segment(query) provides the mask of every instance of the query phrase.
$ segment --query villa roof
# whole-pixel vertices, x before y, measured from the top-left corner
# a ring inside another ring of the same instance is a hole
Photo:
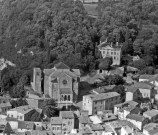
[[[145,120],[145,117],[141,115],[135,114],[128,114],[126,117],[127,119],[131,119],[142,122]]]
[[[73,120],[74,116],[74,113],[71,111],[60,111],[60,116],[63,118],[72,118]]]
[[[102,100],[107,99],[113,97],[119,96],[121,95],[116,92],[108,92],[108,93],[94,94],[87,95],[84,97],[89,97],[90,98],[94,101],[98,100]]]
[[[148,111],[147,111],[142,114],[145,115],[146,115],[150,117],[154,117],[154,116],[158,115],[158,110],[153,109]]]
[[[119,45],[117,45],[113,43],[111,43],[104,41],[105,42],[101,42],[98,46],[98,48],[106,47],[110,49],[117,49],[121,50],[121,46]]]

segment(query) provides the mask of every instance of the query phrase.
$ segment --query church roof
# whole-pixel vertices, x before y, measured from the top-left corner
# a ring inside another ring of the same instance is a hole
[[[59,63],[54,65],[55,68],[58,69],[70,69],[70,67],[69,67],[65,64],[61,62]]]

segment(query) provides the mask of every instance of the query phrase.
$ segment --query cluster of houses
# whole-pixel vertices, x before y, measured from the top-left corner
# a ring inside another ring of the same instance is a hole
[[[34,68],[33,77],[33,82],[31,83],[31,87],[25,87],[26,93],[26,100],[28,105],[13,108],[9,101],[12,100],[8,97],[0,97],[0,135],[56,135],[56,134],[60,135],[64,134],[71,135],[158,135],[158,109],[154,105],[158,99],[158,75],[141,75],[138,81],[125,86],[125,102],[122,102],[120,93],[114,92],[106,92],[104,89],[105,87],[110,91],[110,89],[114,89],[114,86],[108,86],[91,90],[91,95],[90,93],[83,95],[82,102],[82,107],[77,106],[78,98],[80,91],[79,87],[81,75],[79,69],[72,69],[63,63],[61,62],[54,65],[54,68],[41,70],[40,68]],[[41,108],[42,103],[49,99],[54,99],[60,111],[58,116],[51,117],[46,120],[36,121],[29,119],[35,112],[42,114],[43,112]],[[103,42],[99,45],[99,49],[103,57],[104,58],[109,56],[113,58],[113,65],[120,65],[122,55],[121,52],[121,46],[119,46],[117,42],[114,46],[114,44],[108,44],[107,42]],[[132,57],[134,61],[140,58],[138,56]],[[97,72],[97,74],[102,75],[104,72]],[[76,109],[72,108],[73,105]]]

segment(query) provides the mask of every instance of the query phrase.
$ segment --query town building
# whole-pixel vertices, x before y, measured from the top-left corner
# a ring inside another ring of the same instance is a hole
[[[154,99],[154,95],[156,92],[154,89],[154,85],[148,82],[140,82],[136,83],[132,86],[135,87],[139,88],[139,92],[141,93],[141,97],[145,98]]]
[[[158,87],[158,74],[156,74],[152,76],[149,80],[150,84],[151,83],[156,87]]]
[[[119,94],[116,92],[109,92],[109,93],[93,94],[83,96],[83,110],[85,110],[89,111],[89,115],[91,115],[95,114],[99,111],[108,110],[113,110],[114,105],[119,103],[121,102],[120,99],[120,94]]]
[[[126,116],[126,120],[132,123],[140,130],[142,130],[144,125],[148,123],[148,119],[141,115],[135,114],[129,114]]]
[[[140,95],[139,88],[131,86],[127,88],[126,95],[126,101],[136,101]]]
[[[50,125],[51,123],[51,129],[53,133],[58,134],[56,133],[61,134],[62,132],[62,118],[58,117],[52,117],[51,120]]]
[[[44,69],[43,73],[40,68],[34,68],[33,81],[32,86],[34,90],[35,91],[41,93],[42,93],[41,84],[43,78],[44,87],[44,91],[43,91],[45,96],[48,97],[55,99],[57,101],[58,107],[69,107],[74,104],[77,100],[78,94],[78,87],[80,79],[80,70],[78,69],[72,69],[63,63],[61,62],[59,63],[54,65],[54,68],[50,69]],[[42,74],[44,74],[43,76],[42,78]]]
[[[109,44],[106,40],[105,42],[101,42],[99,46],[98,44],[99,51],[101,52],[102,58],[111,57],[112,57],[113,61],[113,64],[111,65],[120,65],[121,63],[122,52],[121,47],[118,43],[118,41],[116,44],[110,43]]]
[[[119,135],[132,135],[133,133],[133,129],[132,129],[128,126],[123,126],[121,129],[121,134]]]
[[[121,109],[125,107],[132,106],[137,107],[138,105],[138,103],[132,100],[130,101],[126,101],[126,102],[114,105],[114,115],[119,115],[117,114],[121,111],[119,110],[123,110]]]
[[[149,119],[151,123],[152,122],[158,122],[158,110],[153,109],[148,111],[147,111],[143,113],[143,116]]]
[[[144,82],[149,81],[149,79],[154,75],[142,74],[144,75],[140,75],[139,78],[139,82]]]
[[[12,104],[11,106],[10,102],[3,102],[5,103],[0,103],[0,112],[2,113],[6,113],[6,111],[12,108]]]
[[[9,117],[18,119],[20,121],[28,121],[30,118],[32,114],[33,113],[37,111],[33,108],[27,105],[26,106],[22,106],[11,109],[7,111],[7,116]]]
[[[150,123],[148,124],[143,127],[143,131],[144,135],[157,135],[158,133],[158,123]]]
[[[73,112],[71,111],[60,111],[60,115],[59,116],[62,120],[62,133],[67,134],[71,132],[74,128],[75,122],[75,116]]]

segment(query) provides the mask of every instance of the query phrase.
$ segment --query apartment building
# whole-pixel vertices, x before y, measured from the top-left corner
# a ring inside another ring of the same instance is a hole
[[[83,97],[83,110],[87,110],[89,113],[87,114],[91,115],[95,114],[99,111],[108,110],[112,110],[114,106],[115,105],[119,103],[120,103],[120,94],[119,94],[116,92],[109,92],[109,93],[93,94],[88,95],[84,96]]]

